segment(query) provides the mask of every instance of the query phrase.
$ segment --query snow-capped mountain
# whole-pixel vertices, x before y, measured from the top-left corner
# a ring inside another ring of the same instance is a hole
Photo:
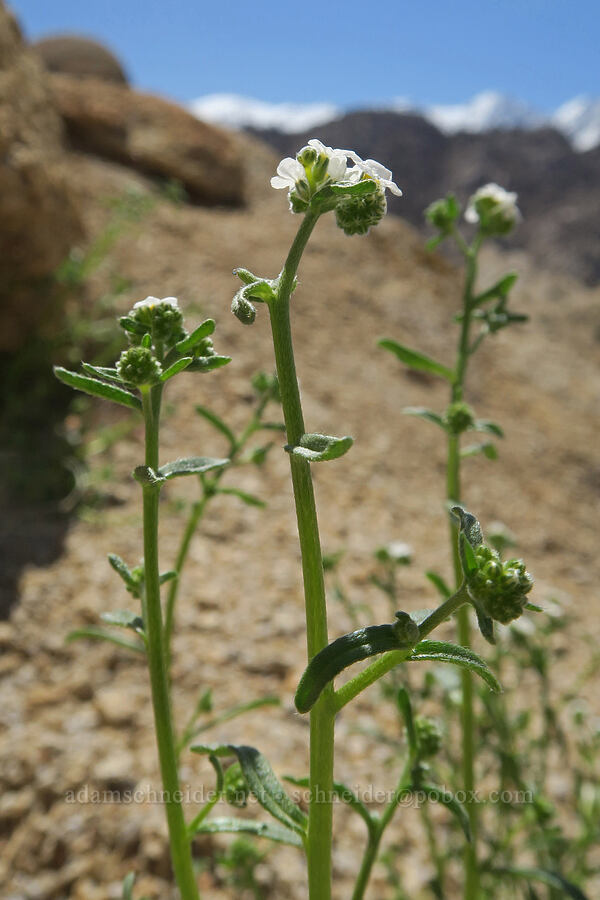
[[[534,128],[544,124],[544,118],[529,104],[524,101],[512,98],[494,91],[486,91],[476,95],[464,104],[450,105],[434,105],[417,111],[445,133],[454,133],[461,131],[476,133],[498,128]]]
[[[544,115],[526,102],[492,91],[486,91],[476,95],[464,104],[436,105],[420,108],[404,98],[385,105],[374,103],[372,107],[380,111],[411,112],[421,115],[445,133],[452,134],[460,131],[478,133],[494,129],[519,128],[529,130],[547,125],[556,128],[568,138],[576,150],[586,151],[600,144],[600,99],[582,96],[574,98],[563,105],[551,115]],[[271,103],[234,94],[210,94],[192,101],[188,107],[198,118],[230,128],[275,129],[284,133],[299,133],[324,124],[342,116],[346,111],[331,103]]]
[[[554,114],[552,118],[552,124],[566,135],[577,150],[582,151],[589,150],[600,144],[600,100],[584,96],[579,96],[562,105]]]
[[[188,106],[192,113],[205,121],[236,129],[250,128],[263,129],[276,129],[285,133],[297,133],[329,121],[341,115],[343,111],[331,103],[270,103],[256,99],[233,94],[210,94],[192,101]]]

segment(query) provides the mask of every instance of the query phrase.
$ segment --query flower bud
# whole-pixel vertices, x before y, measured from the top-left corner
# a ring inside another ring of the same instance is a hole
[[[162,371],[159,363],[150,349],[143,347],[133,347],[122,352],[119,360],[116,365],[118,375],[126,382],[137,386],[150,385],[157,382]]]
[[[443,737],[439,724],[434,720],[428,717],[422,716],[417,716],[414,720],[414,725],[419,753],[421,757],[429,757],[437,755],[441,749],[442,745]]]
[[[425,211],[425,218],[444,235],[448,234],[452,230],[454,223],[458,217],[460,209],[453,194],[449,194],[446,198],[440,199],[435,201],[428,206]]]
[[[310,146],[305,146],[296,154],[296,158],[304,168],[306,170],[310,169],[315,163],[318,157],[318,153],[316,149]]]
[[[472,427],[475,422],[475,417],[474,412],[468,404],[462,401],[458,401],[449,405],[444,416],[444,421],[452,435],[458,435]]]
[[[149,334],[153,345],[159,343],[168,350],[187,335],[183,327],[183,316],[178,306],[177,298],[172,297],[162,298],[149,297],[136,303],[127,317],[135,322],[139,328],[139,334],[131,332],[127,333],[131,343],[135,345],[141,344],[145,334]]]
[[[250,791],[239,762],[234,762],[226,771],[224,775],[224,792],[226,801],[231,805],[238,808],[243,808],[247,806],[248,798]]]
[[[523,613],[527,600],[527,596],[533,585],[533,579],[526,569],[522,560],[513,559],[503,562],[497,552],[486,546],[479,546],[475,552],[477,568],[468,578],[468,589],[473,599],[479,602],[487,615],[503,624],[508,624]]]
[[[521,219],[521,214],[516,204],[517,194],[508,192],[493,182],[478,189],[470,199],[465,214],[465,218],[468,222],[479,225],[482,233],[488,236],[500,236],[508,234]]]
[[[336,224],[348,235],[361,234],[366,234],[370,228],[378,224],[386,213],[387,206],[384,189],[380,188],[362,196],[342,197],[335,206]]]
[[[243,287],[235,295],[232,302],[231,311],[242,324],[251,325],[255,321],[256,315],[256,308],[245,296]]]

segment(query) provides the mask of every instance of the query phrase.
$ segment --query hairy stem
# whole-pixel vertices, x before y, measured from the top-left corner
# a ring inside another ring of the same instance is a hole
[[[158,539],[158,515],[159,491],[156,486],[143,486],[143,517],[144,539],[145,627],[147,635],[147,652],[154,713],[155,728],[161,774],[166,799],[165,805],[169,834],[173,870],[183,900],[200,900],[193,869],[190,843],[187,833],[180,796],[180,791],[165,654],[159,578]],[[143,392],[143,403],[146,441],[145,464],[157,472],[159,461],[159,426],[161,387],[157,386]]]
[[[309,900],[331,900],[332,807],[333,787],[334,723],[333,689],[329,684],[310,713],[310,799],[307,843]],[[291,472],[301,552],[305,601],[308,661],[328,644],[327,616],[321,548],[310,463],[290,453]],[[280,281],[277,298],[269,305],[276,365],[288,443],[293,446],[299,442],[305,430],[292,343],[289,305],[297,268],[304,249],[319,216],[309,211],[305,217],[290,250]]]

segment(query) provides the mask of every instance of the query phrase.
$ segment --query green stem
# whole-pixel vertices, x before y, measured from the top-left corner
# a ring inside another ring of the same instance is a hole
[[[329,900],[331,895],[332,806],[333,788],[334,724],[333,688],[329,684],[310,713],[310,799],[307,844],[309,900]],[[290,453],[291,473],[301,551],[305,601],[308,661],[328,644],[327,616],[322,557],[310,463]],[[307,242],[319,216],[309,211],[305,216],[288,255],[280,280],[277,297],[269,306],[277,372],[288,443],[293,446],[299,442],[305,430],[292,343],[289,304],[297,268]]]
[[[352,896],[352,900],[363,900],[364,894],[368,884],[373,866],[377,858],[382,838],[385,831],[392,819],[405,791],[411,787],[412,780],[411,775],[414,762],[414,754],[409,754],[393,796],[379,819],[373,819],[374,827],[369,829],[368,844],[361,865]]]
[[[147,637],[147,651],[159,761],[165,797],[165,806],[169,833],[172,864],[182,900],[198,900],[199,896],[192,864],[191,848],[187,833],[182,807],[173,730],[167,671],[165,661],[159,577],[158,542],[158,518],[159,490],[154,486],[143,486],[144,567],[145,593],[145,626]],[[159,424],[161,387],[157,386],[142,393],[145,422],[146,449],[145,464],[154,470],[158,469]]]
[[[336,713],[365,689],[409,657],[413,650],[393,650],[384,654],[351,679],[334,693],[334,706]],[[458,591],[445,601],[424,620],[419,627],[420,640],[424,638],[443,622],[463,606],[469,599],[465,586],[461,585]]]
[[[467,796],[466,807],[469,817],[472,837],[471,842],[466,844],[464,854],[465,875],[464,900],[477,900],[479,889],[479,879],[477,855],[477,813],[476,804],[468,799],[474,796],[475,778],[474,768],[475,748],[474,688],[472,673],[465,669],[461,671],[462,696],[461,713],[463,787]],[[453,403],[462,399],[468,362],[471,352],[469,343],[473,304],[473,290],[477,274],[477,257],[481,242],[478,236],[471,247],[458,243],[466,258],[466,274],[463,295],[463,314],[459,339],[455,375],[451,397]],[[461,502],[460,455],[460,438],[456,435],[449,435],[447,454],[447,500],[456,503]],[[450,537],[456,585],[461,584],[462,570],[458,549],[458,526],[454,518],[450,517]],[[467,648],[471,646],[469,608],[465,606],[457,612],[457,622],[459,643]]]

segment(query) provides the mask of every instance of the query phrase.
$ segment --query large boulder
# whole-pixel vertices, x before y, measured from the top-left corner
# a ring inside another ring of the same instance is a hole
[[[51,95],[45,81],[45,72],[36,55],[25,46],[16,20],[0,1],[0,195],[2,199],[2,215],[0,225],[0,352],[17,350],[33,327],[52,315],[56,298],[51,289],[51,274],[65,258],[79,231],[78,216],[70,197],[64,155],[62,122],[54,107]]]
[[[79,36],[65,34],[41,39],[31,45],[41,58],[49,71],[69,74],[79,77],[92,77],[125,85],[128,80],[123,66],[113,53],[101,44],[93,40]]]
[[[211,205],[239,205],[243,199],[243,167],[238,146],[226,132],[200,121],[180,107],[157,97],[132,91],[128,87],[90,78],[80,79],[64,74],[53,74],[48,78],[52,93],[65,125],[72,149],[117,161],[147,174],[180,181],[193,202]]]

